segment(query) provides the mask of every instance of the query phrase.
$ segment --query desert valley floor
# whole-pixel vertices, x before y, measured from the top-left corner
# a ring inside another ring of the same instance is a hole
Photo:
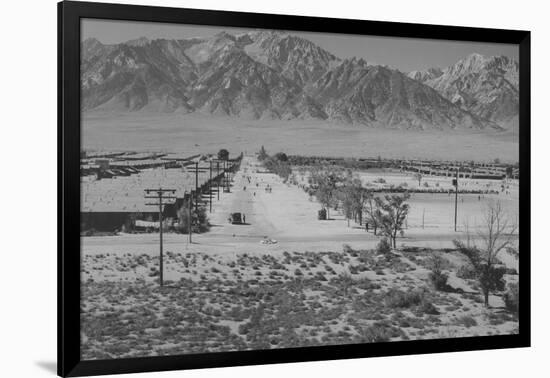
[[[112,113],[100,111],[92,111],[84,114],[82,121],[82,148],[105,150],[178,151],[192,154],[215,150],[221,146],[231,146],[232,150],[254,153],[262,143],[268,150],[312,156],[374,157],[381,155],[386,158],[464,160],[491,161],[496,158],[508,162],[517,162],[519,154],[517,132],[470,130],[399,130],[317,121],[246,120],[227,117],[218,117],[196,113],[186,114],[180,113],[140,112]]]

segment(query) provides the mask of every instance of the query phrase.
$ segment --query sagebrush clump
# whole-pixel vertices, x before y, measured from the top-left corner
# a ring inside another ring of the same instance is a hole
[[[448,291],[449,287],[447,283],[449,277],[447,273],[443,272],[442,267],[443,269],[444,262],[443,258],[437,255],[433,255],[430,260],[429,267],[431,271],[429,275],[429,278],[435,290],[444,291]]]
[[[506,307],[509,311],[517,314],[519,307],[519,285],[520,284],[516,283],[509,284],[506,292],[504,293],[503,298]]]
[[[376,247],[376,252],[379,254],[383,254],[385,255],[390,253],[391,251],[391,246],[387,238],[382,238],[379,242]]]

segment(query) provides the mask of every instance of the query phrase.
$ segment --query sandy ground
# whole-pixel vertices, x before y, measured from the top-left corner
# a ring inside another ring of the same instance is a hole
[[[179,151],[192,154],[218,150],[230,146],[233,150],[253,152],[258,150],[262,144],[270,152],[282,151],[290,154],[357,157],[414,158],[491,161],[497,157],[502,161],[517,162],[519,153],[517,135],[497,132],[426,131],[422,132],[371,128],[359,125],[338,124],[316,121],[249,121],[237,118],[219,117],[197,113],[187,114],[174,114],[134,112],[120,114],[95,111],[83,114],[82,122],[83,148],[104,150]],[[156,126],[152,132],[151,124]]]
[[[358,251],[347,248],[337,252],[317,252],[230,256],[199,253],[167,253],[165,257],[165,287],[158,286],[158,256],[123,254],[87,255],[83,258],[82,349],[83,359],[98,359],[239,350],[455,337],[518,333],[517,317],[505,310],[500,296],[490,295],[490,310],[484,307],[472,281],[460,278],[454,274],[463,257],[458,254],[429,251],[399,252],[379,256],[373,251]],[[435,254],[440,255],[451,272],[448,282],[451,288],[444,291],[430,290],[429,259]],[[518,279],[514,274],[506,278]]]

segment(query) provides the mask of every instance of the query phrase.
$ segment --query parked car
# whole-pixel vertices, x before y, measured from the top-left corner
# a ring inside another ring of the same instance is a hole
[[[238,212],[234,212],[236,213],[231,213],[228,220],[231,224],[243,224],[243,221],[242,214]]]

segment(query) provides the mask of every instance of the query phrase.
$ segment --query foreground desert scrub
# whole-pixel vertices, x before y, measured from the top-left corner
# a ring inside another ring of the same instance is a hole
[[[167,253],[166,266],[171,268],[167,288],[158,288],[158,259],[147,255],[121,255],[85,256],[83,260],[81,319],[82,323],[82,358],[87,359],[113,358],[322,345],[393,341],[415,339],[499,334],[515,332],[518,324],[515,314],[504,309],[484,309],[478,294],[434,290],[429,277],[428,262],[430,251],[401,252],[395,251],[381,255],[374,251],[356,250],[346,247],[344,252],[294,253],[286,252],[281,256],[241,254],[234,258],[196,253]],[[453,263],[447,261],[442,267],[454,267]]]

